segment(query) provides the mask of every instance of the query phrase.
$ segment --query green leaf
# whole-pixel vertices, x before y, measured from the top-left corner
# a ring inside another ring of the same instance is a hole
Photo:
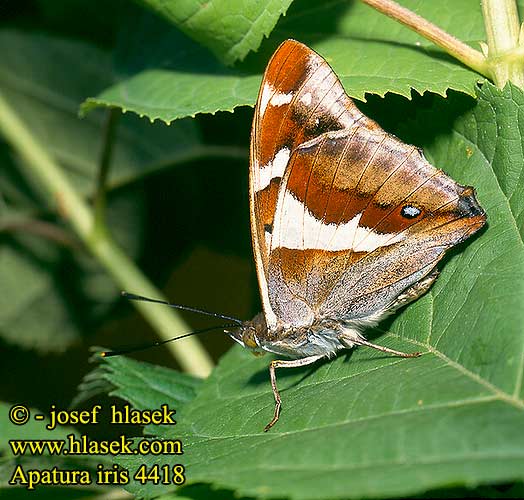
[[[230,351],[187,406],[175,430],[159,430],[160,436],[182,438],[188,483],[205,483],[234,491],[238,495],[271,498],[322,499],[406,496],[452,486],[472,487],[487,483],[522,480],[524,476],[524,395],[522,383],[524,372],[524,251],[519,220],[524,197],[522,147],[524,129],[519,118],[524,110],[524,92],[510,86],[501,91],[487,84],[478,93],[478,104],[455,121],[451,132],[444,127],[457,109],[452,101],[441,101],[431,110],[432,122],[422,113],[417,123],[419,129],[429,128],[434,140],[425,149],[428,156],[457,180],[475,186],[489,219],[487,230],[452,253],[431,291],[381,327],[386,331],[374,342],[407,352],[420,350],[425,353],[418,359],[397,359],[369,349],[359,348],[313,367],[279,371],[278,379],[283,401],[283,412],[277,425],[266,434],[261,430],[271,418],[274,404],[267,373],[268,358],[254,358],[239,346]],[[165,493],[166,488],[129,486],[138,495]],[[138,463],[133,456],[120,462],[131,468]]]
[[[234,0],[214,0],[204,3],[193,0],[142,0],[142,2],[161,14],[186,34],[210,50],[227,64],[244,59],[248,52],[257,49],[264,37],[269,35],[281,15],[285,14],[292,0],[273,0],[262,2],[255,0],[242,1]]]
[[[16,233],[8,238],[2,238],[3,243],[0,249],[0,266],[2,277],[0,292],[2,296],[0,303],[0,334],[4,339],[21,346],[42,351],[59,351],[72,343],[80,334],[74,321],[74,317],[82,317],[82,311],[73,309],[72,305],[78,297],[78,291],[73,295],[67,297],[67,291],[57,287],[57,281],[66,282],[58,278],[72,262],[71,255],[58,244],[32,235]],[[68,277],[74,283],[75,274],[70,266]]]
[[[192,376],[167,368],[133,360],[124,356],[104,357],[96,354],[92,359],[100,364],[93,371],[86,375],[79,388],[79,393],[72,404],[74,407],[79,402],[91,397],[103,390],[128,402],[137,410],[158,409],[161,403],[178,410],[194,398],[202,380]]]
[[[159,119],[168,123],[183,117],[194,116],[198,113],[214,113],[219,110],[232,111],[235,107],[254,103],[260,80],[260,75],[251,75],[245,71],[225,67],[203,48],[160,19],[149,15],[142,15],[128,24],[122,36],[123,44],[116,53],[117,64],[121,73],[127,76],[114,85],[106,89],[95,97],[91,97],[82,104],[82,113],[86,113],[98,106],[117,106],[126,111],[131,111],[154,120]]]
[[[336,71],[349,95],[362,100],[367,93],[382,95],[391,92],[409,97],[412,88],[421,94],[428,91],[443,95],[451,88],[474,96],[475,83],[484,78],[458,62],[415,33],[360,2],[320,2],[308,0],[294,3],[285,18],[280,20],[268,41],[262,44],[260,53],[250,58],[235,70],[221,66],[203,49],[180,35],[169,25],[146,17],[127,28],[124,38],[126,47],[123,63],[125,78],[84,103],[82,110],[86,111],[98,106],[114,106],[169,123],[173,120],[199,113],[214,113],[218,111],[230,111],[239,106],[251,105],[255,102],[262,72],[272,52],[278,44],[287,38],[294,38],[306,43],[326,58]],[[485,38],[484,26],[480,7],[476,0],[446,0],[438,3],[419,0],[403,0],[403,4],[474,47],[479,49],[478,42]],[[171,9],[172,4],[161,3],[169,6],[173,18],[185,19],[188,13],[177,5],[177,9]],[[222,25],[222,39],[227,40],[232,36],[230,27]],[[214,27],[201,36],[217,37]],[[213,15],[213,2],[210,3],[206,14]],[[137,64],[145,60],[147,64]]]
[[[482,145],[479,148],[486,161],[491,164],[501,191],[509,204],[512,217],[511,223],[516,225],[522,239],[524,235],[524,199],[521,195],[524,190],[524,177],[522,171],[524,148],[522,140],[524,126],[521,125],[524,102],[522,90],[510,84],[501,91],[489,84],[482,87],[479,104],[471,121],[465,121],[457,124],[458,130],[468,142],[478,142]],[[486,137],[494,137],[497,139],[485,141]]]
[[[281,36],[289,30],[289,35],[310,45],[328,60],[340,78],[346,90],[351,97],[364,100],[366,93],[376,94],[382,96],[389,92],[409,97],[412,88],[421,94],[428,91],[443,95],[451,88],[474,96],[475,83],[484,77],[467,68],[430,42],[399,23],[377,12],[369,6],[357,1],[345,7],[335,4],[321,8],[318,3],[311,2],[309,8],[301,9],[295,20],[293,10],[274,32]],[[473,0],[463,0],[459,2],[448,0],[437,3],[420,0],[405,0],[400,3],[478,50],[478,42],[485,39],[484,27],[480,6]],[[329,27],[320,35],[314,27],[320,25]],[[334,28],[332,19],[338,19]]]

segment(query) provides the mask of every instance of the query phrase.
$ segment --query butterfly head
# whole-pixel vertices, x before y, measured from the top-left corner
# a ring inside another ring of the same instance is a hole
[[[267,332],[266,322],[263,314],[261,312],[251,320],[245,322],[239,327],[232,330],[227,330],[226,333],[234,340],[244,347],[252,351],[256,355],[261,355],[265,352],[262,348],[259,339],[264,336],[264,332]]]

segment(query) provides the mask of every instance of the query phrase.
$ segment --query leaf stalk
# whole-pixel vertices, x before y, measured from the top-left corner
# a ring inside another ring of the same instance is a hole
[[[120,111],[115,108],[110,108],[106,113],[106,119],[103,129],[103,139],[98,172],[96,189],[94,197],[94,224],[93,231],[95,235],[99,233],[104,234],[107,232],[106,218],[106,200],[107,180],[111,163],[115,135],[120,115]]]
[[[414,12],[406,8],[391,0],[361,0],[361,1],[393,19],[405,25],[414,31],[443,49],[449,54],[470,68],[486,77],[491,78],[491,68],[486,58],[481,52],[474,49]]]

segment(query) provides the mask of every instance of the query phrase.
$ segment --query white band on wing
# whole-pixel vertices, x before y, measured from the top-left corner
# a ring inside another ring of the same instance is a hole
[[[258,170],[257,184],[255,187],[256,193],[266,188],[270,183],[273,178],[282,177],[288,163],[290,155],[290,148],[284,147],[277,152],[274,158],[265,165],[261,166]]]
[[[357,214],[348,222],[341,224],[332,223],[328,224],[316,218],[305,208],[303,203],[296,199],[289,191],[285,194],[282,208],[275,218],[272,234],[271,250],[281,247],[300,250],[315,249],[335,251],[342,250],[351,250],[355,252],[369,252],[381,247],[391,245],[405,239],[405,233],[379,233],[370,228],[359,225],[362,213]]]
[[[262,94],[260,98],[260,102],[259,113],[261,117],[262,117],[266,110],[268,103],[274,106],[281,106],[285,104],[289,104],[293,97],[293,92],[286,93],[278,92],[275,89],[270,83],[266,82],[265,83],[262,90]]]

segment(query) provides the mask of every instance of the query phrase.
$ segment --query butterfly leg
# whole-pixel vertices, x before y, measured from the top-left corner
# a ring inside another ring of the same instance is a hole
[[[318,355],[294,360],[275,360],[271,361],[269,368],[271,383],[275,401],[274,415],[271,421],[265,426],[264,431],[266,432],[278,421],[281,409],[281,399],[276,382],[276,368],[289,368],[305,366],[313,363],[323,357],[322,355]]]
[[[371,343],[362,338],[357,339],[359,340],[352,340],[353,343],[357,345],[361,345],[376,349],[382,352],[389,353],[401,357],[409,358],[414,357],[418,357],[422,354],[420,352],[406,353]]]
[[[392,305],[388,307],[388,313],[393,313],[398,309],[411,302],[417,299],[428,291],[434,282],[437,278],[439,274],[439,270],[434,270],[427,276],[418,282],[413,285],[398,296],[396,300]]]

